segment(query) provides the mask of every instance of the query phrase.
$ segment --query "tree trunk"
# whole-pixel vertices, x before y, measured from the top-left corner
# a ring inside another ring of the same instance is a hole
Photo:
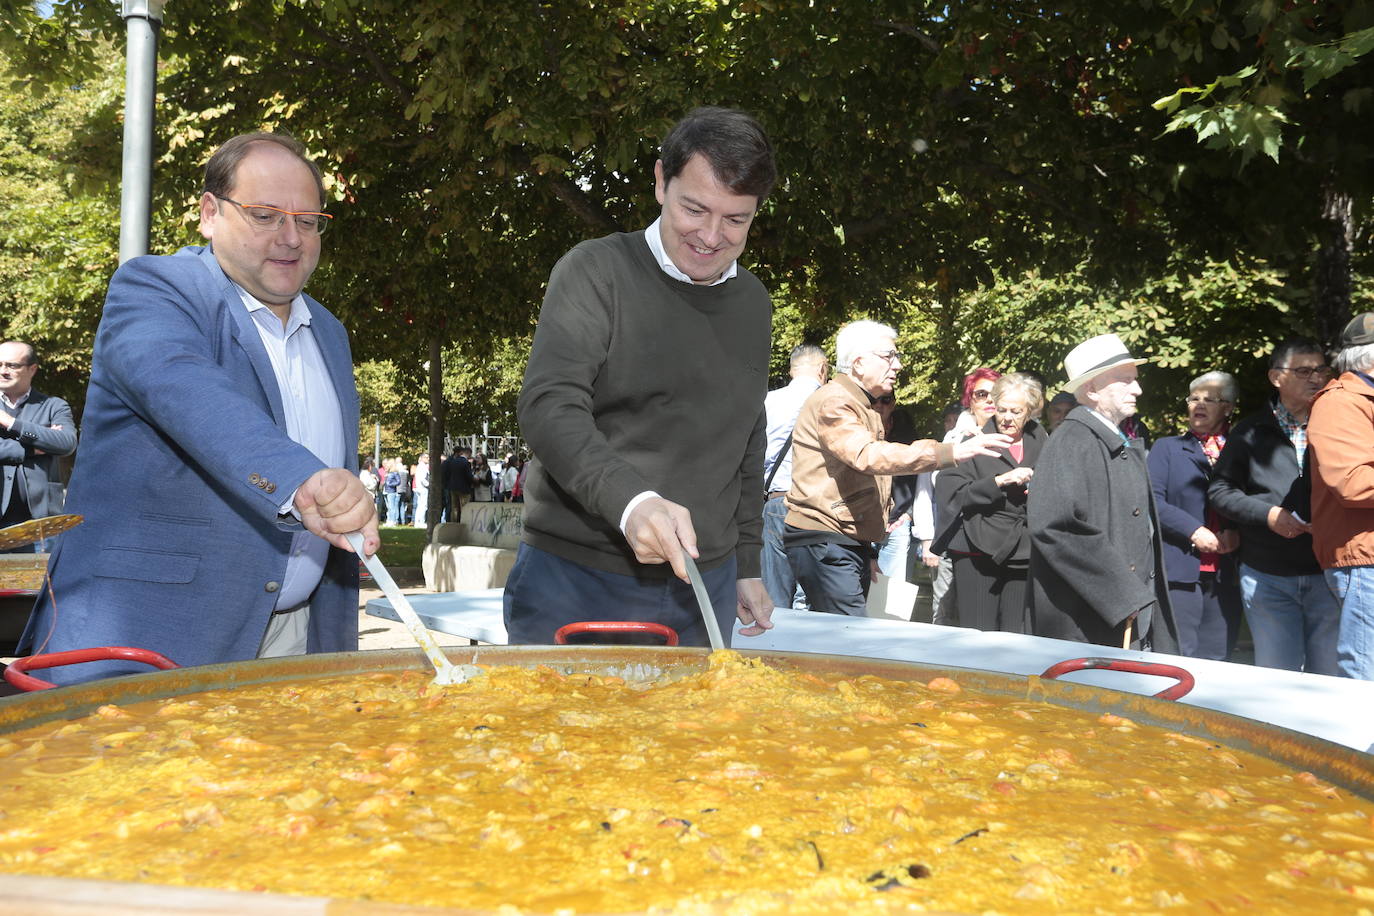
[[[1336,346],[1341,331],[1351,316],[1351,272],[1350,261],[1353,242],[1352,195],[1338,184],[1336,170],[1332,167],[1322,185],[1321,218],[1318,224],[1318,247],[1314,275],[1314,306],[1316,331],[1321,342],[1327,349]]]
[[[443,488],[442,465],[446,410],[443,398],[442,375],[442,339],[437,335],[429,340],[428,394],[429,398],[429,441],[430,483],[426,513],[427,540],[432,540],[434,528],[438,523],[442,505]]]

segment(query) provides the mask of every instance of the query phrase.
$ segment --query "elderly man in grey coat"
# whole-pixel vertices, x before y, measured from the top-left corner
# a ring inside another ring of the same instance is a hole
[[[1136,366],[1146,360],[1134,359],[1116,334],[1106,334],[1091,339],[1074,348],[1063,361],[1069,380],[1064,389],[1074,393],[1079,403],[1055,430],[1038,461],[1034,482],[1029,488],[1028,521],[1030,539],[1031,625],[1034,635],[1170,653],[1179,651],[1162,563],[1161,538],[1142,446],[1121,433],[1119,423],[1136,412],[1136,399],[1141,393]]]

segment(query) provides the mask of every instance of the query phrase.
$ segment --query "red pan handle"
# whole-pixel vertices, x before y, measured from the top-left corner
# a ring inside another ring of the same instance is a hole
[[[559,645],[566,644],[569,636],[584,633],[652,633],[663,637],[667,646],[677,646],[679,641],[677,632],[668,626],[653,622],[627,621],[588,621],[568,624],[558,629],[554,635],[554,642]]]
[[[53,688],[57,685],[26,674],[29,669],[45,669],[94,661],[120,659],[144,663],[165,670],[179,668],[177,664],[159,653],[141,648],[112,646],[82,649],[40,654],[17,659],[4,670],[4,678],[11,685],[23,691],[34,691]]]
[[[1190,672],[1177,666],[1115,658],[1085,657],[1062,661],[1045,670],[1039,677],[1047,679],[1055,679],[1064,674],[1089,669],[1103,669],[1176,678],[1178,683],[1155,694],[1156,699],[1177,700],[1189,693],[1195,685],[1195,679]]]

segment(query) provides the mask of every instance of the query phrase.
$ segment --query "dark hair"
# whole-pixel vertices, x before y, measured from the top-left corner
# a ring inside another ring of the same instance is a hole
[[[898,407],[893,410],[891,421],[891,431],[886,435],[887,441],[905,444],[910,444],[916,441],[918,437],[918,432],[913,419],[908,409],[904,407]]]
[[[1276,369],[1285,367],[1293,356],[1301,354],[1316,354],[1325,359],[1326,354],[1322,347],[1314,340],[1310,338],[1289,338],[1278,345],[1270,356],[1269,369]]]
[[[309,168],[316,182],[321,208],[325,206],[325,193],[320,169],[308,158],[304,145],[289,135],[281,133],[255,132],[235,136],[220,146],[212,155],[206,166],[204,191],[218,197],[229,195],[234,185],[237,169],[254,145],[260,143],[269,143],[277,145],[292,153]]]
[[[957,402],[954,402],[947,405],[942,412],[942,419],[952,415],[957,416],[961,414],[963,409],[961,404]]]
[[[692,157],[699,153],[708,161],[716,178],[736,194],[755,196],[761,204],[774,186],[776,171],[772,147],[762,127],[753,117],[742,111],[718,107],[699,107],[688,113],[673,127],[663,141],[660,154],[664,185],[680,174]]]
[[[1050,407],[1056,404],[1068,404],[1072,406],[1077,406],[1078,402],[1076,397],[1073,393],[1065,391],[1060,391],[1052,397],[1049,403]]]
[[[961,404],[967,409],[970,405],[974,389],[978,382],[987,379],[995,382],[1001,377],[1001,373],[988,367],[979,367],[968,374],[964,379],[961,400]]]
[[[5,344],[14,344],[28,348],[28,353],[24,363],[27,365],[37,365],[39,361],[36,349],[31,343],[19,340],[8,340],[2,342]]]

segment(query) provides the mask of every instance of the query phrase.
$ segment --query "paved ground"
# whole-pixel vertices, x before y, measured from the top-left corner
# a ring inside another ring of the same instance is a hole
[[[360,592],[359,611],[359,650],[410,648],[417,646],[415,640],[401,623],[367,615],[364,609],[369,600],[382,597],[381,591],[365,583]],[[428,593],[418,570],[395,569],[390,571],[406,595]],[[468,645],[468,640],[430,630],[440,646]]]

